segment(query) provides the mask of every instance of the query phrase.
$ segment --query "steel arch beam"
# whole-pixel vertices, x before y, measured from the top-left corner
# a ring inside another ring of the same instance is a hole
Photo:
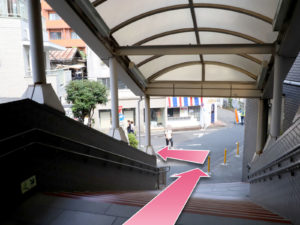
[[[199,32],[213,32],[231,35],[251,41],[258,44],[263,44],[264,42],[260,40],[249,35],[244,34],[242,33],[229,30],[225,29],[217,28],[204,28],[201,27],[197,28],[198,33]],[[164,37],[170,35],[181,33],[190,32],[194,32],[194,28],[181,28],[183,29],[178,29],[160,33],[146,38],[133,44],[133,46],[139,46],[144,44],[150,41],[154,40],[158,38]]]
[[[214,82],[210,81],[200,82],[189,82],[173,81],[175,82],[170,81],[166,82],[161,81],[149,83],[145,93],[152,96],[180,96],[185,97],[183,96],[190,97],[229,97],[252,98],[260,98],[262,95],[262,91],[256,88],[255,82]]]
[[[249,10],[238,7],[226,5],[219,4],[203,3],[194,3],[194,8],[210,8],[226,10],[244,14],[258,19],[270,24],[272,24],[272,19],[259,13]],[[161,8],[153,10],[140,14],[125,21],[124,21],[111,29],[111,34],[130,24],[135,22],[141,19],[157,14],[169,11],[183,9],[189,9],[191,5],[187,4],[178,4],[180,5],[175,5]]]
[[[92,2],[92,4],[95,8],[96,7],[103,3],[107,1],[108,0],[96,0]]]
[[[273,43],[266,44],[217,44],[195,45],[157,45],[135,46],[123,46],[115,48],[114,54],[124,56],[133,55],[175,55],[208,54],[273,54],[275,48]]]
[[[174,70],[180,68],[193,65],[200,65],[202,64],[198,61],[189,61],[191,62],[186,62],[173,65],[163,69],[154,74],[147,78],[148,83],[153,81],[159,77],[164,75],[166,73]],[[257,76],[250,72],[246,70],[236,66],[229,64],[213,61],[203,61],[204,65],[215,65],[224,67],[232,69],[240,72],[246,75],[255,80],[257,79]]]
[[[262,61],[259,59],[247,54],[236,54],[239,56],[243,57],[256,63],[260,65],[262,64]],[[135,66],[140,67],[149,62],[151,62],[151,61],[156,59],[162,57],[162,55],[155,55],[157,56],[152,56],[142,61]]]

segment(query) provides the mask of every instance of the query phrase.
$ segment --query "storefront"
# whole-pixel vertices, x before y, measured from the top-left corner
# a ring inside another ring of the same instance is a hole
[[[165,108],[152,108],[150,109],[151,123],[151,127],[163,127],[165,126],[164,113]],[[145,108],[143,112],[144,114],[144,123],[145,121]]]
[[[167,97],[168,117],[168,124],[175,127],[186,126],[195,126],[206,127],[215,122],[217,117],[216,116],[216,99],[212,98],[190,97]]]
[[[169,97],[167,98],[168,106],[168,117],[171,118],[178,117],[182,118],[191,117],[196,118],[199,122],[200,118],[200,108],[202,103],[203,105],[203,99],[198,97]]]
[[[102,130],[109,129],[111,128],[112,120],[111,110],[109,109],[101,109],[103,110],[99,110],[99,117],[100,129]],[[122,127],[127,126],[127,121],[129,120],[134,122],[135,125],[135,108],[124,108],[120,109],[119,115],[123,115],[119,117],[120,121],[120,126]]]

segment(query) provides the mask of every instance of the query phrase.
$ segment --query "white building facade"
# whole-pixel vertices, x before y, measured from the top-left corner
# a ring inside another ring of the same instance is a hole
[[[151,130],[159,129],[158,130],[164,129],[166,126],[170,126],[174,129],[191,128],[203,128],[208,126],[217,120],[217,107],[218,103],[216,98],[184,97],[151,97],[150,102]],[[138,118],[140,118],[140,123],[144,125],[144,114],[145,104],[143,100],[128,89],[124,83],[119,80],[118,83],[119,109],[120,125],[126,130],[128,120],[133,121],[136,128],[138,124]],[[88,79],[101,82],[103,84],[109,89],[110,87],[110,78],[109,69],[90,48],[87,47],[87,65]],[[95,110],[93,119],[94,119],[93,127],[98,130],[108,133],[111,127],[111,111],[110,92],[108,92],[109,96],[107,105],[98,105]],[[141,126],[141,130],[143,131],[145,127]]]
[[[0,87],[0,98],[21,98],[28,86],[28,85],[33,83],[32,77],[31,66],[30,45],[29,30],[26,0],[0,0],[0,80],[1,78]],[[44,60],[47,78],[47,82],[52,84],[54,90],[63,103],[65,94],[64,88],[71,79],[71,75],[70,71],[60,70],[50,70],[49,50],[64,50],[64,48],[48,41],[48,36],[46,32],[44,20],[43,22],[44,57]]]

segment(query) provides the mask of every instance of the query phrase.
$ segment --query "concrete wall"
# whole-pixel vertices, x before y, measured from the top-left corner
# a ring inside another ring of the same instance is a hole
[[[283,92],[285,96],[284,101],[284,113],[283,126],[282,128],[283,132],[285,131],[291,126],[296,113],[300,105],[300,96],[299,98],[300,92],[300,55],[298,55],[290,71],[287,76],[285,81],[287,81],[288,82],[283,85]],[[291,84],[286,84],[290,81],[299,83],[297,84],[299,85]]]
[[[242,179],[243,181],[247,181],[248,171],[247,165],[252,159],[256,150],[256,141],[257,127],[257,123],[258,109],[259,99],[247,99],[246,102],[245,119],[245,123],[244,144],[243,162],[242,175]]]
[[[25,79],[24,81],[25,71],[23,50],[22,39],[22,30],[21,26],[22,24],[22,20],[18,18],[0,18],[0,55],[0,97],[21,97],[25,91],[27,86]]]
[[[28,85],[28,83],[32,83],[31,70],[30,48],[29,39],[29,31],[28,22],[26,19],[9,17],[10,18],[2,17],[0,19],[0,88],[0,98],[6,97],[13,98],[20,98],[24,93]],[[45,49],[45,61],[46,63],[45,68],[47,71],[50,67],[49,54],[47,49]],[[54,89],[59,90],[56,86],[57,82],[53,82],[56,78],[47,77],[49,83],[51,83]],[[44,37],[44,41],[47,42],[49,37]]]
[[[109,69],[100,59],[89,47],[86,48],[87,58],[87,71],[89,79],[95,80],[96,81],[98,77],[109,77]]]
[[[254,173],[260,171],[255,176],[263,175],[281,168],[287,168],[291,166],[295,163],[299,162],[300,158],[299,145],[300,147],[300,100],[299,96],[300,92],[300,88],[299,84],[300,80],[300,57],[298,56],[288,74],[285,81],[293,81],[297,83],[283,85],[283,92],[285,96],[283,107],[283,116],[282,131],[284,132],[275,142],[268,145],[260,156],[256,160],[252,162],[250,173]],[[250,198],[259,204],[291,220],[293,224],[300,224],[299,210],[300,208],[300,176],[299,167],[293,166],[289,170],[285,169],[279,174],[266,177],[252,182],[250,186]],[[250,142],[251,137],[245,135],[245,141],[247,141],[247,147],[246,144],[244,154],[250,150],[251,152],[252,146]],[[278,162],[270,168],[264,168],[265,166],[283,157],[287,157],[279,163]],[[248,127],[244,133],[248,132],[247,129],[253,129]],[[253,126],[255,125],[253,117]]]
[[[270,177],[254,183],[251,183],[250,188],[250,198],[261,205],[279,214],[292,220],[293,224],[300,224],[299,210],[300,208],[300,177],[299,168],[292,170],[295,173],[285,172],[278,176],[274,175],[271,180]],[[297,145],[299,151],[300,137],[300,120],[298,119],[295,124],[286,131],[274,144],[270,145],[256,161],[252,165],[250,173],[252,173],[273,161],[286,154],[291,152]],[[281,167],[288,166],[291,162],[289,158],[283,163],[281,163]],[[299,152],[293,158],[293,162],[296,162],[300,160],[300,156]],[[275,165],[272,170],[278,169],[278,165]],[[271,171],[267,169],[264,171],[268,172]]]
[[[72,79],[71,71],[69,70],[49,70],[51,71],[46,71],[47,83],[51,84],[53,88],[53,89],[60,100],[62,104],[66,104],[66,93],[65,88]],[[27,76],[23,78],[26,82],[26,86],[28,85],[32,85],[33,83],[33,79],[30,72],[30,76]]]
[[[282,130],[283,132],[287,130],[292,124],[297,111],[300,105],[300,86],[297,86],[285,84],[283,86],[283,92],[285,96],[284,100],[283,119]]]

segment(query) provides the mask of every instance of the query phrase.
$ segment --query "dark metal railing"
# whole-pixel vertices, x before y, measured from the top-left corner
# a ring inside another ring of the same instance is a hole
[[[279,176],[284,173],[290,172],[293,177],[294,175],[294,170],[299,169],[300,167],[300,159],[296,160],[295,161],[296,155],[300,154],[300,144],[298,144],[288,152],[265,166],[253,172],[248,176],[249,182],[255,182],[260,180],[264,180],[267,178],[271,178],[271,180],[273,176]],[[282,166],[283,162],[287,162],[288,164],[289,165]]]
[[[33,144],[38,144],[49,147],[53,148],[53,149],[65,151],[69,153],[100,160],[119,165],[120,166],[124,166],[142,171],[151,173],[156,175],[160,173],[159,168],[143,162],[121,155],[120,155],[116,153],[110,152],[102,148],[93,146],[88,144],[84,143],[54,134],[50,132],[44,130],[38,129],[31,129],[1,140],[0,141],[0,146],[6,141],[8,141],[15,138],[21,137],[35,131],[41,132],[50,136],[55,137],[66,142],[72,142],[70,143],[75,144],[78,146],[83,146],[89,149],[90,150],[94,150],[114,156],[119,158],[123,160],[127,160],[131,163],[133,164],[137,164],[139,166],[136,166],[112,160],[97,156],[95,156],[74,151],[66,148],[60,147],[47,143],[40,142],[38,141],[34,141],[26,144],[26,146],[29,146]],[[0,159],[16,152],[24,149],[24,146],[21,146],[17,148],[9,151],[0,155]],[[142,168],[145,167],[147,168]]]

